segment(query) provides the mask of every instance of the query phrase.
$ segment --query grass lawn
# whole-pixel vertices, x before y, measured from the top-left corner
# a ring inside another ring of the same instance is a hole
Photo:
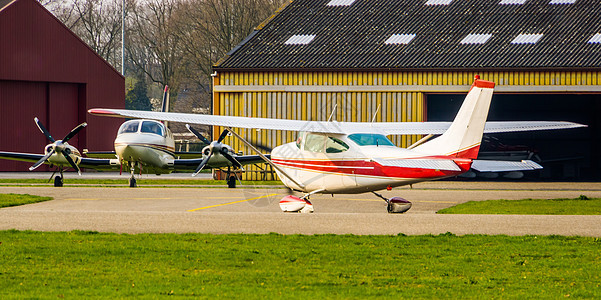
[[[436,213],[444,214],[508,214],[531,215],[601,215],[601,199],[595,198],[590,198],[582,195],[578,198],[572,199],[534,199],[512,200],[471,201],[441,210]]]
[[[25,194],[0,194],[0,208],[5,207],[16,206],[34,203],[52,200],[52,197],[44,197]]]
[[[431,236],[278,235],[139,234],[133,235],[87,232],[23,232],[0,230],[0,298],[86,298],[95,297],[112,298],[135,297],[156,298],[160,296],[251,299],[278,298],[313,299],[330,298],[452,298],[456,299],[475,298],[559,298],[570,297],[601,298],[601,239],[584,237],[538,236],[513,237],[505,236],[455,236],[451,234]]]

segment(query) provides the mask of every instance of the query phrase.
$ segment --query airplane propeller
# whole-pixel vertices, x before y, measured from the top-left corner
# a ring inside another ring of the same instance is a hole
[[[61,153],[65,158],[71,167],[77,171],[81,175],[80,169],[70,156],[72,152],[67,143],[73,137],[88,124],[85,122],[76,127],[70,132],[61,140],[55,140],[48,131],[39,120],[36,116],[34,120],[36,124],[40,130],[52,144],[48,145],[46,148],[46,154],[32,166],[29,169],[30,171],[35,169],[44,163],[55,153]]]
[[[205,156],[201,162],[192,175],[192,176],[196,176],[206,165],[215,152],[220,154],[232,163],[233,166],[237,168],[241,168],[241,164],[229,153],[229,148],[225,146],[222,142],[225,138],[229,132],[227,129],[223,131],[219,137],[216,141],[211,142],[203,136],[196,130],[187,124],[186,123],[186,128],[202,141],[208,145],[204,153]]]

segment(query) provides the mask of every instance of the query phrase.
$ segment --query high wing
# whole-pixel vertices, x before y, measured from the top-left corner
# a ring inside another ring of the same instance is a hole
[[[88,158],[80,157],[76,160],[76,164],[81,168],[85,168],[107,171],[114,170],[119,170],[119,163],[117,159],[110,159]],[[12,152],[6,152],[0,151],[0,159],[5,159],[10,160],[30,162],[34,163],[41,159],[45,155],[37,154],[26,153]],[[52,164],[47,161],[46,164]]]
[[[94,115],[128,118],[135,118],[177,122],[238,128],[246,128],[313,132],[341,134],[363,132],[380,132],[389,135],[440,134],[444,133],[452,122],[336,122],[312,121],[243,117],[195,114],[159,112],[97,108],[87,111]],[[495,133],[525,131],[563,129],[586,127],[586,125],[576,123],[559,121],[509,121],[505,122],[487,122],[483,133]]]

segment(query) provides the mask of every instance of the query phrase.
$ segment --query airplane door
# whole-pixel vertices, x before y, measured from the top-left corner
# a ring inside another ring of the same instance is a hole
[[[348,151],[349,147],[345,142],[338,138],[333,136],[328,136],[325,145],[325,152],[328,159],[338,167],[334,171],[335,173],[331,180],[337,183],[341,189],[344,189],[356,186],[356,180],[355,169],[353,165],[354,158],[353,151]]]

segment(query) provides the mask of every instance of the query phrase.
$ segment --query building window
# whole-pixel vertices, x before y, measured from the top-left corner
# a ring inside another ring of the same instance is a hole
[[[540,40],[543,36],[543,34],[520,34],[510,43],[515,44],[534,44]]]
[[[393,34],[392,36],[388,38],[385,42],[385,44],[407,44],[413,40],[416,36],[415,34]]]
[[[464,44],[483,44],[487,42],[492,36],[491,34],[469,34],[459,43]]]
[[[289,45],[305,45],[310,43],[315,37],[315,35],[294,35],[290,37],[284,44]]]

